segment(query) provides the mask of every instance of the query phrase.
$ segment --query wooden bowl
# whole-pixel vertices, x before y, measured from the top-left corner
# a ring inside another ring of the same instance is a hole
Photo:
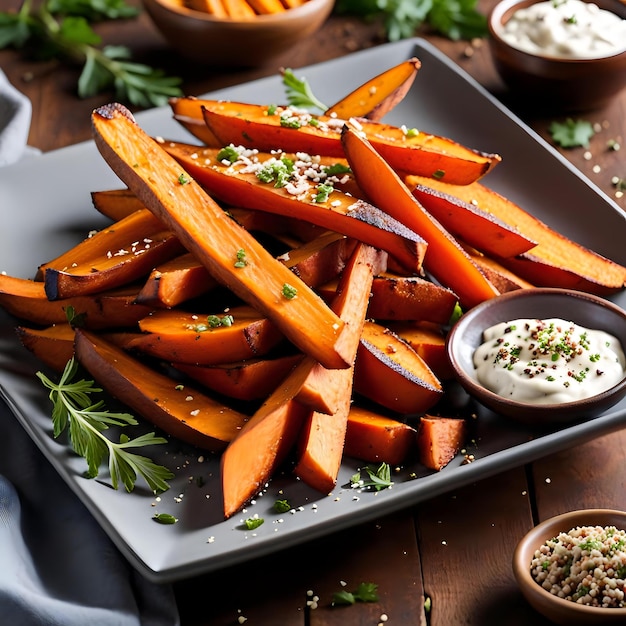
[[[597,416],[621,401],[626,395],[626,376],[610,389],[589,398],[564,403],[542,404],[527,403],[500,396],[484,387],[477,381],[473,360],[473,353],[483,341],[483,331],[498,323],[521,318],[541,319],[552,318],[561,318],[591,329],[603,330],[617,337],[626,351],[626,311],[613,303],[600,297],[580,292],[562,289],[542,288],[515,290],[484,302],[465,313],[450,330],[447,339],[447,352],[455,376],[463,388],[480,403],[499,414],[529,425],[540,427],[579,421]]]
[[[535,551],[548,540],[555,537],[562,532],[567,532],[578,526],[614,526],[619,530],[626,530],[626,512],[617,510],[603,509],[588,509],[568,512],[548,519],[536,526],[525,535],[515,549],[512,562],[513,573],[523,595],[534,609],[555,623],[569,626],[626,624],[626,608],[601,608],[578,604],[570,600],[559,598],[543,588],[532,578],[530,566]]]
[[[288,50],[299,41],[315,33],[326,20],[332,11],[334,4],[333,0],[309,0],[302,5],[276,14],[258,16],[245,20],[235,20],[227,18],[217,18],[207,13],[186,8],[175,0],[142,0],[144,7],[157,28],[175,51],[194,62],[216,67],[257,67],[268,63],[276,56]]]
[[[603,107],[626,86],[626,46],[620,53],[599,58],[569,59],[533,54],[517,49],[502,39],[501,34],[502,27],[518,9],[530,6],[541,0],[501,0],[488,15],[489,43],[495,66],[502,79],[516,96],[541,108],[563,111],[586,111]],[[617,0],[595,0],[595,4],[601,8],[615,13],[626,20],[626,4]]]

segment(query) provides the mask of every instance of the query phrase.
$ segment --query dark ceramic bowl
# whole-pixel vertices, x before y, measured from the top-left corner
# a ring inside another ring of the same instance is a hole
[[[498,323],[521,318],[541,319],[552,318],[561,318],[591,329],[603,330],[617,337],[626,348],[626,311],[608,300],[581,292],[560,289],[542,288],[514,290],[484,302],[465,313],[452,328],[447,339],[447,351],[455,376],[463,388],[480,403],[499,414],[530,425],[539,426],[571,422],[594,417],[609,409],[626,396],[626,375],[616,386],[589,398],[565,403],[545,404],[534,404],[517,401],[500,396],[484,387],[477,381],[473,360],[473,353],[483,341],[483,331]]]
[[[278,55],[287,51],[300,40],[314,34],[326,20],[332,11],[334,4],[333,0],[309,0],[302,5],[276,14],[257,16],[253,19],[241,20],[215,17],[207,13],[186,8],[174,0],[142,0],[145,8],[156,27],[168,42],[180,55],[197,63],[220,68],[229,67],[257,67],[268,63]]]
[[[584,111],[596,109],[605,105],[626,86],[626,48],[617,54],[594,59],[564,59],[528,53],[515,48],[500,37],[501,27],[517,9],[529,6],[541,0],[503,0],[496,5],[488,16],[489,42],[495,66],[503,80],[515,95],[539,108],[567,111]],[[618,0],[595,0],[595,4],[626,19],[626,4]]]
[[[588,509],[565,513],[551,518],[539,524],[526,534],[516,547],[512,562],[513,573],[523,595],[533,608],[556,624],[571,626],[626,624],[626,608],[601,608],[582,605],[553,595],[539,585],[531,576],[530,565],[535,551],[548,540],[556,536],[561,532],[566,532],[578,526],[614,526],[618,529],[626,530],[626,512],[617,510],[603,509]]]

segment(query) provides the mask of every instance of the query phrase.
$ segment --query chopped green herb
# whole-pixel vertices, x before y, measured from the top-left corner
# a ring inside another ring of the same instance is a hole
[[[180,185],[184,185],[190,183],[190,179],[185,173],[181,173],[178,178],[178,181]]]
[[[350,167],[342,163],[336,163],[329,166],[324,166],[321,170],[328,176],[337,176],[346,174],[350,174],[352,171]]]
[[[291,285],[287,283],[285,283],[282,288],[282,294],[285,298],[290,299],[292,299],[296,297],[297,293],[297,289]]]
[[[302,126],[302,122],[300,117],[296,116],[288,115],[282,115],[280,118],[280,125],[285,128],[298,129]]]
[[[326,202],[334,190],[334,186],[327,184],[319,184],[316,189],[316,194],[314,198],[314,203],[321,203]]]
[[[226,162],[232,164],[238,161],[240,157],[239,152],[232,146],[228,146],[221,148],[217,155],[217,161],[221,163],[222,162]]]
[[[445,175],[445,171],[440,169],[439,169],[435,171],[434,171],[432,175],[433,178],[439,180],[443,179]]]
[[[292,508],[289,502],[285,499],[280,499],[275,501],[274,506],[274,510],[279,513],[283,513],[288,512]]]
[[[153,519],[160,524],[169,525],[174,524],[178,522],[178,519],[173,516],[173,515],[165,513],[158,513],[153,516]]]
[[[58,437],[69,427],[70,443],[74,451],[80,456],[84,457],[88,465],[87,477],[92,478],[98,476],[100,466],[108,455],[108,466],[113,488],[117,489],[120,481],[129,493],[133,490],[137,475],[141,475],[154,493],[165,491],[170,488],[166,481],[174,476],[170,470],[145,457],[128,451],[128,449],[166,443],[167,439],[148,433],[131,440],[125,435],[121,435],[119,443],[115,443],[104,436],[103,432],[111,426],[122,427],[139,423],[129,413],[112,413],[104,409],[104,401],[93,401],[91,395],[103,391],[90,380],[75,380],[78,373],[78,364],[72,357],[68,362],[57,385],[41,372],[37,372],[37,376],[50,391],[49,397],[53,405],[52,419],[54,438]]]
[[[242,268],[248,265],[248,262],[246,258],[246,253],[244,249],[239,249],[236,256],[237,258],[236,262],[234,263],[234,267],[238,268]]]
[[[69,325],[73,328],[80,328],[84,327],[87,316],[85,312],[81,313],[77,313],[75,309],[72,305],[68,305],[65,309],[65,314]]]
[[[267,106],[267,115],[269,116],[276,115],[277,105],[274,104]]]
[[[245,524],[246,529],[251,530],[255,529],[259,527],[264,523],[264,519],[259,517],[255,515],[254,517],[248,518],[244,522],[244,526]]]
[[[378,585],[371,583],[366,583],[362,582],[358,586],[356,590],[352,591],[341,590],[333,594],[332,602],[332,606],[343,605],[352,605],[358,602],[379,602],[379,597],[377,591]]]
[[[267,183],[275,182],[274,187],[279,188],[284,187],[292,177],[294,173],[295,166],[293,161],[284,155],[281,159],[268,161],[263,166],[256,174],[257,178],[262,182]]]

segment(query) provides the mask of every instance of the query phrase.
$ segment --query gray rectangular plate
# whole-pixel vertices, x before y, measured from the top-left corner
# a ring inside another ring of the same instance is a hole
[[[131,494],[109,488],[106,474],[95,480],[84,479],[85,461],[72,455],[64,443],[52,439],[49,400],[34,374],[41,367],[19,344],[14,335],[14,320],[0,316],[0,384],[6,403],[60,475],[92,513],[129,561],[152,581],[165,582],[188,577],[267,554],[379,516],[619,428],[626,422],[626,402],[593,420],[552,431],[536,433],[480,410],[472,451],[477,461],[462,466],[460,457],[439,473],[430,473],[416,465],[397,474],[393,488],[375,494],[355,492],[346,486],[359,464],[347,458],[342,467],[337,487],[331,496],[321,496],[286,474],[273,479],[265,493],[242,514],[227,521],[222,520],[219,484],[219,459],[171,441],[146,453],[176,472],[171,489],[158,500],[139,485]],[[502,154],[503,160],[483,181],[488,185],[579,242],[625,265],[626,255],[624,246],[625,216],[617,205],[459,68],[428,43],[416,38],[360,52],[337,60],[298,70],[324,102],[333,102],[369,78],[415,55],[423,65],[407,98],[385,120],[445,136],[474,148]],[[91,206],[90,191],[119,187],[120,183],[101,158],[91,141],[28,159],[0,171],[0,194],[3,210],[3,227],[0,233],[0,270],[22,277],[32,277],[36,267],[83,238],[87,232],[106,224]],[[221,91],[210,96],[264,104],[285,102],[284,88],[278,75]],[[184,141],[194,141],[171,117],[169,107],[138,114],[137,121],[151,135]],[[294,511],[281,516],[271,508],[279,493],[294,505]],[[166,526],[153,523],[154,511],[174,514],[180,522]],[[241,521],[256,513],[266,522],[254,531],[242,530]],[[623,292],[613,299],[623,307],[626,303]],[[408,479],[413,470],[419,478]],[[0,411],[9,412],[0,402]]]

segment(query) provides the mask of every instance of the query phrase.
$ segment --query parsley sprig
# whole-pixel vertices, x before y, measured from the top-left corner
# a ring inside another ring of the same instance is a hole
[[[0,12],[0,49],[10,47],[32,51],[41,59],[60,58],[83,65],[77,87],[78,95],[82,98],[90,97],[113,87],[117,99],[144,108],[167,104],[168,98],[182,95],[180,88],[181,78],[167,76],[161,71],[131,60],[131,52],[126,46],[101,46],[102,40],[89,23],[105,20],[130,18],[137,15],[137,9],[126,4],[124,0],[45,0],[38,6],[31,0],[25,0],[18,12]]]
[[[170,488],[166,481],[174,476],[170,470],[163,466],[158,465],[148,458],[129,451],[131,449],[156,444],[166,443],[167,440],[152,433],[148,433],[131,440],[127,435],[121,434],[119,444],[110,440],[102,433],[111,426],[137,425],[135,418],[127,413],[112,413],[105,409],[103,400],[93,402],[92,394],[102,392],[95,385],[94,381],[82,379],[76,380],[78,369],[78,363],[72,358],[68,362],[57,384],[40,371],[37,375],[45,387],[50,390],[49,397],[53,405],[52,417],[54,438],[58,438],[68,428],[71,446],[76,453],[86,459],[88,466],[87,476],[91,478],[98,476],[100,467],[107,456],[112,485],[116,490],[121,482],[129,493],[133,489],[138,475],[142,476],[152,491],[156,493],[165,491]]]
[[[282,80],[285,90],[288,103],[295,107],[308,110],[312,108],[321,110],[322,112],[327,110],[329,107],[316,97],[311,88],[308,82],[305,78],[297,78],[290,68],[285,68],[281,70]]]
[[[353,488],[378,491],[391,487],[394,483],[391,479],[391,469],[388,463],[382,463],[376,467],[368,465],[356,472],[351,478],[351,484]]]
[[[439,33],[453,40],[480,38],[487,36],[486,17],[476,9],[477,0],[337,0],[335,7],[336,13],[357,15],[365,19],[381,18],[389,41],[394,41],[415,36],[417,30],[422,24],[426,24]]]

